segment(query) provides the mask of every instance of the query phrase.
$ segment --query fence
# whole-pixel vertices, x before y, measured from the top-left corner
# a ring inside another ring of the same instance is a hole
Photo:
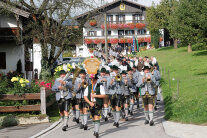
[[[41,104],[31,105],[13,106],[0,106],[0,112],[18,112],[35,111],[41,111],[41,114],[46,114],[46,108],[53,104],[55,101],[55,97],[51,99],[48,103],[46,99],[50,94],[54,93],[50,90],[45,88],[46,87],[41,87],[40,92],[41,93],[28,93],[21,95],[5,94],[1,94],[0,96],[0,100],[3,101],[15,101],[32,100],[40,100],[41,102]]]

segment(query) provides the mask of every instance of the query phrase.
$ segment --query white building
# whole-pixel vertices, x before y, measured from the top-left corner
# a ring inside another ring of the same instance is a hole
[[[81,45],[76,45],[76,48],[77,56],[81,56],[86,57],[91,55],[89,51],[90,48],[97,48],[95,47],[103,48],[105,44],[104,37],[105,39],[104,30],[104,13],[106,13],[107,17],[108,44],[109,47],[115,45],[120,45],[124,48],[129,47],[127,48],[131,49],[133,41],[132,41],[135,37],[138,41],[139,47],[144,46],[149,46],[151,41],[151,36],[149,31],[146,27],[147,25],[145,20],[146,18],[146,6],[141,5],[136,3],[132,1],[122,0],[116,0],[114,1],[106,4],[98,8],[80,15],[76,18],[78,22],[80,22],[85,19],[89,17],[89,21],[85,23],[83,30],[83,44]],[[165,43],[161,42],[162,46]]]

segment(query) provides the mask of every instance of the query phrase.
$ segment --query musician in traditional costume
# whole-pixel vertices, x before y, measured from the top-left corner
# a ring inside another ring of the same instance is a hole
[[[144,112],[146,120],[145,119],[145,124],[150,124],[150,126],[153,126],[154,124],[153,119],[153,115],[154,107],[153,109],[154,103],[153,104],[155,93],[155,89],[154,85],[156,85],[156,81],[154,76],[150,71],[150,67],[148,66],[144,66],[144,75],[140,76],[137,84],[137,87],[141,88],[141,94],[144,107]]]
[[[122,81],[124,85],[122,85],[122,91],[123,89],[122,96],[122,103],[124,111],[124,115],[125,121],[128,121],[128,115],[129,107],[130,97],[130,93],[129,88],[133,87],[132,86],[131,80],[130,79],[127,75],[127,72],[126,71],[122,71],[121,73],[122,79]]]
[[[53,89],[51,90],[56,92],[56,101],[58,102],[59,112],[60,110],[60,115],[62,119],[62,120],[64,123],[64,125],[62,129],[63,131],[67,131],[66,130],[68,126],[69,114],[68,115],[69,110],[68,106],[70,105],[70,99],[72,98],[72,94],[70,90],[71,87],[72,89],[72,80],[67,78],[66,73],[64,70],[61,70],[59,74],[60,74],[60,77],[56,79],[54,84],[52,88]]]
[[[99,75],[98,83],[103,86],[104,86],[105,90],[106,96],[104,99],[104,103],[102,112],[104,117],[105,121],[108,121],[108,116],[107,118],[109,107],[108,109],[109,105],[108,107],[109,103],[109,99],[107,87],[107,79],[108,77],[104,74],[106,73],[106,69],[104,68],[102,68],[100,72],[100,77]]]
[[[79,74],[80,78],[77,78],[75,81],[74,92],[76,92],[77,105],[76,106],[76,122],[79,123],[79,117],[81,120],[80,129],[82,129],[87,130],[88,126],[87,125],[88,114],[87,109],[88,108],[86,102],[84,100],[84,92],[86,88],[89,83],[89,81],[86,77],[86,73],[85,70],[82,69]]]
[[[123,83],[120,77],[118,69],[119,69],[115,64],[112,68],[113,72],[112,71],[111,75],[107,81],[107,86],[110,97],[109,99],[110,99],[111,104],[112,108],[112,112],[114,119],[114,124],[113,124],[114,126],[119,127],[120,114],[120,110],[121,104],[120,105],[121,100],[122,90],[121,91]]]
[[[96,75],[91,77],[92,81],[92,84],[91,84],[85,89],[84,94],[84,98],[86,102],[90,105],[90,110],[94,124],[94,136],[99,137],[100,120],[101,111],[104,101],[103,99],[106,98],[104,86],[99,84],[98,82],[97,84],[98,77],[97,73]]]

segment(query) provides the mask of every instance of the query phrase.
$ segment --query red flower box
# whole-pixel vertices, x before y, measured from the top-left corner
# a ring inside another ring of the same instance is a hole
[[[102,30],[103,29],[105,28],[103,23],[101,26]],[[107,24],[107,29],[111,28],[110,27],[110,24]]]
[[[120,41],[116,38],[112,38],[111,40],[110,38],[110,43],[112,44],[116,44]]]
[[[141,29],[145,28],[146,25],[143,23],[136,23],[136,28]]]
[[[144,38],[138,38],[138,43],[144,42]]]
[[[125,28],[125,24],[120,24],[117,26],[121,29],[124,29]]]
[[[121,38],[120,40],[119,38],[119,43],[125,43],[126,41],[126,39]]]
[[[163,40],[162,36],[161,38],[160,36],[160,42],[164,41]]]
[[[129,29],[134,29],[135,28],[135,24],[133,23],[128,23],[127,25]]]
[[[116,24],[110,24],[110,28],[113,29],[117,29],[119,26]]]
[[[127,43],[133,43],[133,38],[128,38],[127,41]]]
[[[92,26],[95,26],[97,24],[96,20],[92,20],[88,23]]]
[[[93,44],[97,44],[101,43],[101,40],[100,39],[96,39],[92,41],[95,43]]]
[[[87,44],[91,44],[92,42],[92,40],[90,39],[85,39],[85,43]]]
[[[145,39],[144,37],[144,42],[146,42],[150,43],[151,41],[151,37],[146,37]]]

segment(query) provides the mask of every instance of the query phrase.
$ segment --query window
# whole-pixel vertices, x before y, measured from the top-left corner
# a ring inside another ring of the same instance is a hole
[[[0,52],[0,60],[1,58],[0,65],[0,69],[6,69],[6,52]]]
[[[107,15],[107,22],[109,23],[113,23],[113,15]]]
[[[125,30],[125,35],[134,35],[134,30]]]
[[[93,48],[97,47],[97,44],[87,44],[87,48]]]
[[[83,52],[83,48],[79,48],[79,52]]]
[[[108,36],[111,36],[111,31],[108,31]],[[103,36],[105,36],[105,31],[102,31]]]
[[[140,29],[142,30],[138,30],[137,34],[140,35],[145,35],[146,34],[146,30],[144,29]]]
[[[116,22],[119,23],[124,23],[125,21],[125,15],[116,15]]]
[[[93,31],[89,31],[89,36],[95,36],[95,32]]]
[[[143,19],[144,21],[144,19],[142,14],[136,14],[135,13],[134,18],[135,23],[138,23],[142,21]]]
[[[119,36],[123,36],[124,34],[124,30],[118,30],[118,34]]]

